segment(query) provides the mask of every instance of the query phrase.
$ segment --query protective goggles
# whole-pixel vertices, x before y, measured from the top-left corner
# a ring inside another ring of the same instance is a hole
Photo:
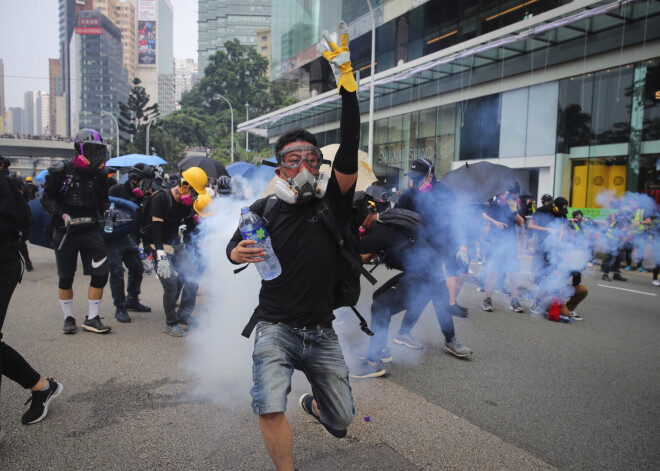
[[[286,168],[293,169],[298,169],[304,160],[311,169],[319,169],[324,162],[322,152],[318,147],[309,145],[287,147],[279,152],[276,157],[280,165]]]
[[[90,163],[91,166],[97,167],[101,168],[107,159],[107,148],[105,144],[97,142],[83,142],[80,147],[81,147],[82,154],[86,160]]]

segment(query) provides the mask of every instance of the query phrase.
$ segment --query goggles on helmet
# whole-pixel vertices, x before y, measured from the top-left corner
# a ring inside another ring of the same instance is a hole
[[[92,167],[101,168],[104,164],[107,159],[107,148],[105,144],[97,142],[82,142],[80,146],[82,154]]]
[[[301,145],[299,146],[292,146],[281,150],[277,155],[277,159],[280,165],[286,168],[295,169],[299,168],[304,160],[311,169],[319,169],[323,163],[323,156],[321,151],[318,147],[310,145]]]

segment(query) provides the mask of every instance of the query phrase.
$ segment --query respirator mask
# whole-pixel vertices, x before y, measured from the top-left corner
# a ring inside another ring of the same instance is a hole
[[[93,142],[83,142],[79,144],[81,154],[72,159],[72,162],[75,168],[83,170],[87,170],[93,167],[96,168],[101,169],[105,167],[105,163],[107,156],[107,148],[105,144]]]
[[[283,201],[289,204],[305,203],[309,201],[314,197],[321,198],[325,195],[329,179],[327,174],[321,173],[317,176],[313,175],[309,170],[304,169],[293,178],[284,179],[280,178],[275,182],[275,195]],[[280,151],[276,156],[278,162],[282,167],[290,169],[298,169],[304,160],[307,166],[312,169],[319,169],[324,162],[321,150],[318,147],[310,145],[301,145],[299,146],[290,146]]]

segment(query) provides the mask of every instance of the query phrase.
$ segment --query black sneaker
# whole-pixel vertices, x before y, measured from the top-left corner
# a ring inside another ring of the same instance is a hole
[[[88,331],[96,333],[103,334],[108,333],[111,329],[111,327],[103,325],[101,321],[101,318],[97,316],[96,318],[90,319],[86,318],[82,325],[82,328]]]
[[[484,299],[482,307],[483,310],[486,311],[492,312],[493,310],[492,299],[489,297],[488,297]]]
[[[609,276],[608,274],[603,274],[601,279],[604,281],[612,281],[612,280]]]
[[[386,371],[383,366],[381,362],[373,364],[367,361],[361,361],[359,364],[352,368],[349,373],[349,377],[356,379],[363,379],[374,378],[382,376],[386,374]]]
[[[455,304],[449,306],[450,313],[455,317],[460,317],[464,318],[468,316],[467,311],[468,310],[463,310],[459,305]]]
[[[30,272],[34,270],[33,265],[31,262],[27,262],[25,267],[26,271]]]
[[[628,281],[628,279],[623,277],[620,273],[614,273],[613,276],[613,280],[621,281],[626,282],[624,281]]]
[[[147,306],[140,303],[138,298],[134,298],[128,297],[125,305],[126,309],[130,311],[141,312],[151,312],[151,308]]]
[[[48,408],[53,399],[60,395],[63,389],[63,385],[54,381],[52,378],[48,378],[49,389],[42,391],[33,391],[31,396],[25,404],[31,403],[30,407],[24,414],[21,420],[24,425],[33,424],[39,422],[45,418],[48,412]]]
[[[127,312],[127,311],[126,307],[118,307],[115,313],[115,317],[118,322],[125,323],[130,323],[131,319]]]
[[[63,330],[62,328],[64,334],[72,334],[76,333],[77,329],[75,318],[69,316],[65,319],[64,323]]]
[[[321,422],[319,416],[316,415],[314,411],[312,402],[314,401],[314,397],[311,393],[306,393],[301,396],[299,400],[299,404],[304,411],[313,417],[320,423],[322,424],[327,433],[336,438],[340,439],[345,437],[347,433],[347,430],[336,430],[329,427]]]

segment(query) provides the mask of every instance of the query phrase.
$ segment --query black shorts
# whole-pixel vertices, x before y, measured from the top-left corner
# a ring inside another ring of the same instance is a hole
[[[57,250],[64,235],[64,234],[56,230],[53,238],[58,276],[61,278],[70,278],[74,276],[76,271],[77,265],[78,253],[80,253],[83,266],[83,273],[86,275],[104,275],[108,273],[107,249],[100,230],[89,230],[82,232],[70,232],[61,250]]]

